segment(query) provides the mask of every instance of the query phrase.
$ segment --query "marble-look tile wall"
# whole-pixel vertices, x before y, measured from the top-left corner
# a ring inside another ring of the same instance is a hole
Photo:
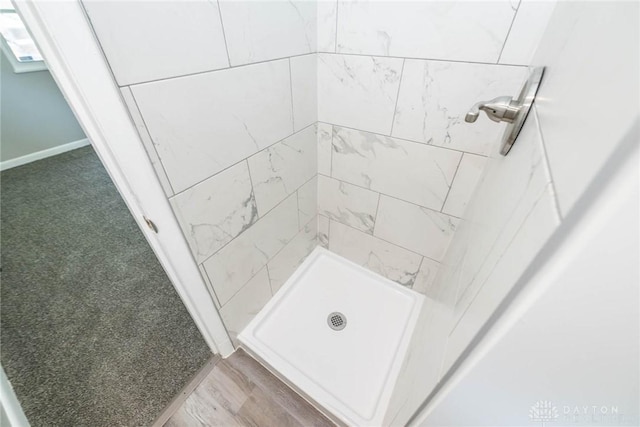
[[[336,2],[322,2],[318,12],[320,21],[317,65],[318,165],[318,198],[320,219],[327,227],[319,233],[330,249],[395,281],[424,293],[428,292],[481,175],[488,156],[498,144],[505,127],[483,117],[472,125],[464,122],[464,115],[475,102],[503,95],[516,95],[527,74],[527,66],[553,6],[514,1],[482,2],[357,2],[340,0]],[[508,47],[509,61],[502,60],[502,52]]]
[[[317,244],[318,219],[317,214],[317,40],[323,37],[317,27],[317,6],[314,2],[298,1],[237,2],[196,0],[185,3],[177,1],[139,2],[85,2],[85,8],[143,142],[198,265],[232,339],[266,303]]]
[[[461,120],[464,114],[475,101],[516,92],[543,27],[545,11],[519,0],[492,2],[450,2],[256,1],[196,0],[188,2],[84,2],[88,15],[143,142],[195,258],[233,338],[318,243],[404,285],[427,293],[501,128],[483,118],[471,127]]]

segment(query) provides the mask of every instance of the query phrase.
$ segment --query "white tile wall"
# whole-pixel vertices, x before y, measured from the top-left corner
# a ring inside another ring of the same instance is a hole
[[[247,162],[243,161],[171,198],[170,202],[193,254],[197,262],[202,262],[258,220],[258,215],[250,178]]]
[[[547,0],[543,1],[535,0],[520,0],[519,6],[512,26],[500,57],[499,63],[504,64],[530,65],[536,50],[553,11],[556,5],[556,0]]]
[[[235,342],[237,336],[270,299],[272,295],[267,268],[264,267],[220,309],[220,314],[231,338]]]
[[[329,124],[318,122],[317,127],[318,149],[318,173],[323,175],[330,176],[331,174],[332,141],[332,126]]]
[[[184,2],[172,0],[157,2],[82,1],[117,81],[120,86],[225,68],[229,65],[217,3],[204,0],[192,0],[186,7]]]
[[[502,128],[482,117],[474,126],[463,123],[463,116],[475,101],[516,93],[525,69],[499,65],[495,62],[523,63],[532,50],[549,11],[525,0],[516,14],[520,1],[462,2],[233,1],[206,1],[127,4],[86,2],[87,11],[119,85],[128,85],[122,93],[195,256],[218,300],[225,322],[233,336],[257,312],[317,241],[398,282],[428,294],[437,294],[439,284],[433,277],[454,230],[468,202],[486,154],[496,145]]]
[[[306,55],[290,58],[292,92],[293,108],[294,130],[298,131],[317,122],[318,118],[317,109],[318,104],[317,99],[317,54]]]
[[[299,188],[297,192],[298,202],[299,225],[302,227],[310,221],[317,215],[318,209],[318,180],[316,175]]]
[[[441,260],[455,231],[458,219],[445,214],[394,198],[382,195],[375,224],[374,235],[397,245],[408,249],[435,260]]]
[[[297,196],[293,194],[249,228],[204,262],[204,267],[212,283],[219,301],[223,305],[281,250],[299,232],[297,201]]]
[[[466,206],[472,195],[480,179],[486,162],[486,158],[481,156],[465,153],[462,158],[457,170],[455,181],[451,187],[442,211],[444,213],[458,217],[462,217],[464,213]]]
[[[303,1],[228,1],[222,0],[220,6],[231,65],[239,65],[316,52],[317,27],[316,18],[316,6],[313,2]]]
[[[315,127],[311,125],[296,133],[248,158],[248,164],[258,211],[261,216],[265,214],[316,174],[317,156],[317,143]]]
[[[338,0],[338,52],[417,58],[485,62],[496,62],[506,38],[516,10],[509,1],[438,1],[424,1],[420,2],[400,1],[358,2]]]
[[[267,264],[270,280],[272,292],[275,294],[317,245],[317,227],[318,229],[317,217],[313,217],[308,223],[304,225],[301,231]]]
[[[385,134],[390,133],[403,63],[403,59],[393,58],[325,54],[318,54],[318,120],[334,124]]]
[[[374,227],[379,196],[378,193],[325,176],[319,174],[318,179],[318,199],[319,213],[329,218],[351,226],[372,235]]]
[[[331,237],[328,249],[387,278],[408,287],[412,287],[419,270],[422,256],[418,254],[397,246],[336,221],[331,221]]]
[[[489,100],[495,97],[504,95],[517,96],[526,76],[526,68],[494,65],[415,60],[407,60],[405,64],[393,129],[393,136],[478,154],[486,155],[499,140],[506,125],[493,122],[483,115],[472,125],[465,122],[463,118],[476,102]]]
[[[164,167],[175,191],[179,192],[291,134],[293,130],[290,82],[288,59],[243,67],[133,86],[132,90]]]
[[[317,0],[317,46],[318,52],[335,52],[336,42],[337,0]]]
[[[432,209],[441,210],[463,153],[459,152],[355,130],[333,126],[333,149],[332,176],[337,179],[409,201]]]

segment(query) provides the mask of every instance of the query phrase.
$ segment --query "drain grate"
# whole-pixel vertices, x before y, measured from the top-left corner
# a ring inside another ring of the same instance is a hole
[[[347,321],[346,317],[342,313],[336,312],[331,312],[327,318],[327,322],[330,328],[337,331],[341,331],[346,327]]]

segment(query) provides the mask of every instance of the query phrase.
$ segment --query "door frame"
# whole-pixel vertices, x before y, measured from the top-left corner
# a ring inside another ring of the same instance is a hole
[[[80,0],[57,1],[45,0],[14,0],[14,6],[22,18],[45,59],[48,68],[134,218],[212,352],[227,358],[234,349],[207,285],[203,279],[144,147],[90,24]],[[157,227],[157,234],[148,227],[145,218],[150,218]]]

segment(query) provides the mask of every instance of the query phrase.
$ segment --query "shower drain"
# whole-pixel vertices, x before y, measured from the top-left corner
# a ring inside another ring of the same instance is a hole
[[[327,318],[327,322],[330,328],[337,331],[343,330],[346,327],[347,321],[346,317],[342,313],[336,312],[331,312]]]

